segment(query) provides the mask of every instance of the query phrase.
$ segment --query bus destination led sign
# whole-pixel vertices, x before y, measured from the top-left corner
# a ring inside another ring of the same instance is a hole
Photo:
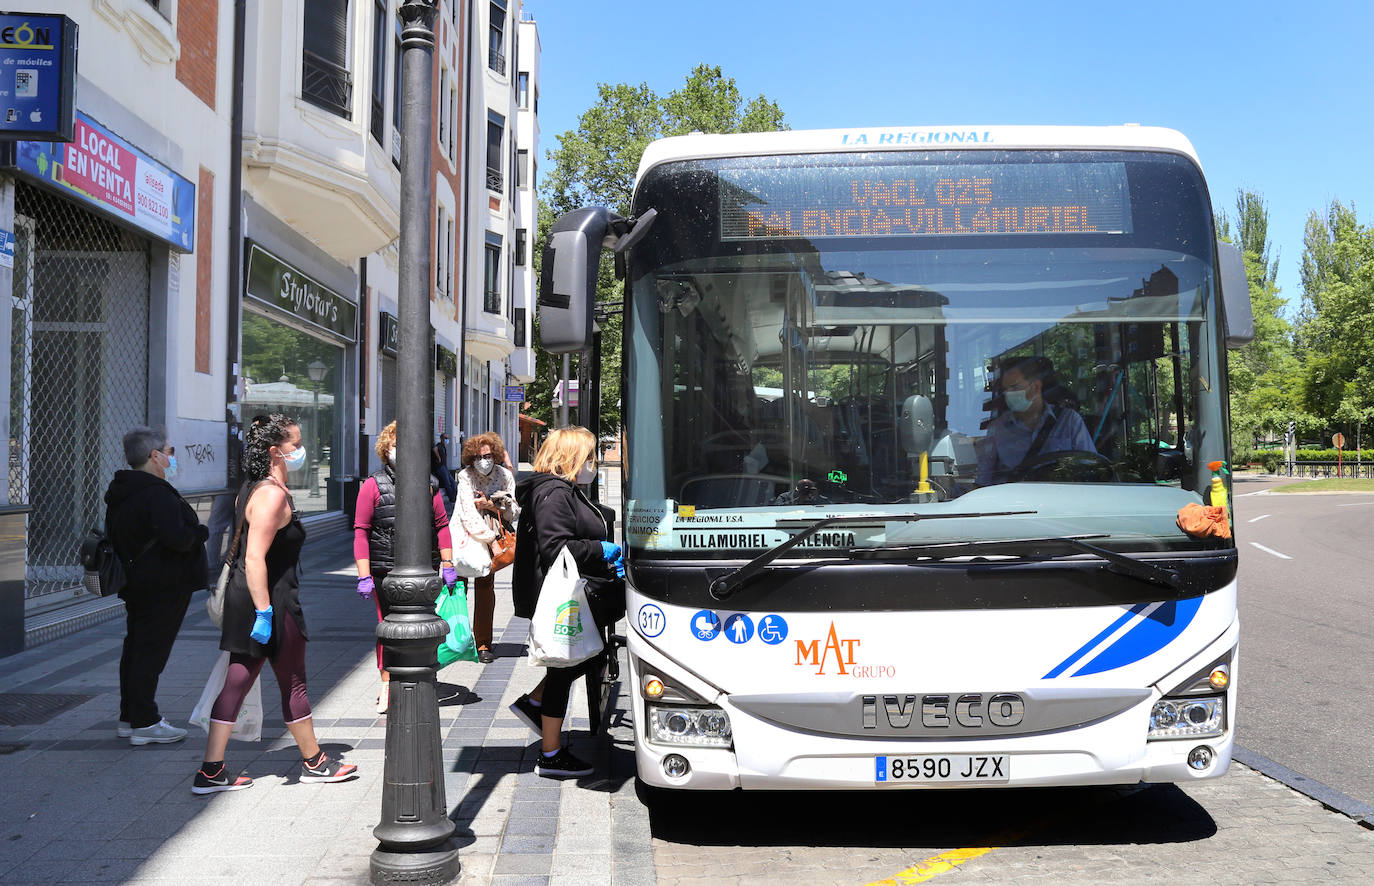
[[[1053,164],[923,165],[813,168],[804,170],[740,169],[721,171],[721,240],[730,241],[784,238],[860,238],[1042,234],[1130,234],[1130,203],[1123,163],[1059,163]]]

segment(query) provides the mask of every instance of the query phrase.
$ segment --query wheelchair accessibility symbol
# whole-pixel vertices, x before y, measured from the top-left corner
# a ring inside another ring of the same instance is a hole
[[[775,614],[771,614],[762,617],[759,622],[757,632],[759,639],[763,642],[770,645],[778,645],[786,639],[788,632],[787,624],[781,616]]]

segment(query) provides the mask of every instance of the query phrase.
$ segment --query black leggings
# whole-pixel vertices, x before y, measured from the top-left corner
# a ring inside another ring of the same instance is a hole
[[[306,641],[293,617],[288,613],[284,620],[284,629],[272,666],[280,688],[283,718],[287,725],[311,718],[311,709],[307,695],[305,662]],[[211,709],[211,722],[231,724],[236,721],[245,697],[268,659],[235,653],[230,656],[230,663],[224,686]]]
[[[567,668],[547,667],[541,702],[541,711],[542,715],[560,719],[565,718],[572,686],[578,678],[584,676],[600,665],[604,655],[599,653],[590,660]]]

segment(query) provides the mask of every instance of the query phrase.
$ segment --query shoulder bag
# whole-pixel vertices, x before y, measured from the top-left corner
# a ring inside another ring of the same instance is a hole
[[[235,531],[219,577],[214,587],[210,589],[206,602],[206,611],[214,626],[222,628],[225,595],[235,567],[239,544],[246,514],[247,501],[245,500],[243,508],[238,517]],[[251,497],[251,489],[248,496]]]
[[[493,573],[514,563],[516,539],[514,531],[506,525],[499,515],[488,513],[485,517],[489,527],[496,533],[496,538],[488,543],[491,560],[491,569]]]

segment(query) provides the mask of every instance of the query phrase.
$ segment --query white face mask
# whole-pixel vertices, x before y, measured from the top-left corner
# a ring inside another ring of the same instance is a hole
[[[397,451],[395,447],[392,447],[389,451],[388,456],[390,463],[394,466],[397,462]]]
[[[596,478],[597,471],[595,462],[589,461],[582,466],[577,477],[577,483],[580,485],[587,485],[592,483]]]
[[[290,453],[283,455],[286,468],[289,472],[298,470],[304,467],[306,463],[306,453],[303,447],[299,447]]]
[[[1026,411],[1030,408],[1031,402],[1031,398],[1025,391],[1017,390],[1008,390],[1004,392],[1004,396],[1009,409],[1015,413],[1021,413]]]
[[[488,475],[492,472],[494,465],[493,459],[489,457],[479,457],[474,461],[473,465],[480,474],[484,475]]]

